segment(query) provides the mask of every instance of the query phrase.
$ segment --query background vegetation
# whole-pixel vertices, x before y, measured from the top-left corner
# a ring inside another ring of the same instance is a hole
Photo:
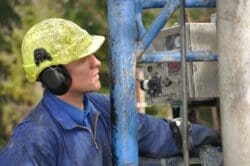
[[[58,17],[69,19],[75,22],[86,29],[90,33],[103,35],[107,37],[108,26],[107,25],[107,12],[106,1],[94,0],[36,0],[0,0],[0,82],[0,149],[5,144],[11,134],[13,128],[30,110],[41,97],[42,91],[39,84],[29,84],[25,78],[21,63],[20,46],[24,35],[28,28],[40,21],[47,18]],[[108,70],[107,41],[104,46],[97,54],[98,58],[102,60],[101,79],[103,86],[102,92],[108,92],[109,83]],[[191,9],[188,13],[188,18],[191,22],[193,19],[201,21],[207,20],[209,14],[214,11],[208,10],[193,11]],[[144,13],[144,21],[146,26],[150,25],[150,23],[159,12],[159,10],[150,10]],[[178,17],[178,12],[173,15],[171,20],[168,24],[169,26],[176,22]]]

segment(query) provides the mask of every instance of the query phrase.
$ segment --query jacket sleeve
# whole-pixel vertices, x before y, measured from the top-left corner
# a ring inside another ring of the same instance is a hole
[[[165,120],[157,118],[155,118],[146,114],[138,114],[138,128],[139,126],[138,137],[139,151],[140,155],[145,156],[143,157],[160,158],[176,155],[180,153],[177,147],[171,131],[169,125]]]
[[[180,151],[177,146],[171,130],[168,121],[150,116],[145,114],[138,114],[138,131],[139,151],[140,155],[147,157],[154,158],[159,158],[168,157],[180,154]],[[192,137],[191,148],[192,150],[208,144],[214,144],[216,145],[218,141],[218,137],[214,130],[211,129],[201,125],[192,124],[191,126],[192,130]]]
[[[45,165],[43,166],[52,165],[56,165],[56,147],[57,149],[56,143],[53,143],[53,136],[49,131],[39,127],[32,131],[27,128],[25,130],[25,125],[16,130],[13,135],[8,144],[1,150],[0,155],[0,165],[4,165],[13,166],[19,165],[21,166],[23,165],[28,166]]]

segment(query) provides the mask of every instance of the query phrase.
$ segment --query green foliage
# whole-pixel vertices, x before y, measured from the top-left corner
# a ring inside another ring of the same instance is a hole
[[[0,35],[0,41],[1,45],[0,46],[0,50],[4,50],[8,52],[12,51],[11,50],[11,46],[8,41],[3,37],[5,36]]]
[[[216,12],[215,9],[207,8],[188,8],[185,13],[186,15],[186,22],[210,22],[210,16],[211,14]],[[161,11],[161,9],[148,9],[150,10],[145,10],[143,13],[143,21],[146,28],[149,28],[154,19],[158,16]],[[170,17],[167,22],[165,26],[165,27],[169,27],[179,23],[179,17],[180,13],[178,8]]]
[[[1,0],[0,3],[0,50],[3,50],[9,52],[11,51],[11,46],[9,41],[6,37],[6,35],[10,35],[13,30],[13,26],[16,25],[20,25],[20,18],[14,9],[12,8],[10,3],[13,1]]]
[[[168,105],[154,105],[150,107],[147,107],[145,111],[146,111],[146,113],[157,117],[164,118],[168,118],[172,116],[171,110],[172,111],[171,107]]]
[[[16,11],[15,10],[12,6],[12,4],[15,2],[12,0],[1,0],[0,3],[0,23],[1,27],[8,28],[11,30],[13,28],[12,25],[15,24],[19,24],[20,22],[20,18]]]

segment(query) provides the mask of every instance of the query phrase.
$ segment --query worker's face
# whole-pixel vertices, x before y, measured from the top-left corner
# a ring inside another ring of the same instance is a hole
[[[90,55],[88,56],[83,58],[79,60],[66,65],[66,67],[71,75],[72,80],[72,84],[69,90],[72,92],[78,92],[82,93],[86,92],[97,91],[99,90],[101,86],[99,78],[99,67],[101,66],[101,62],[94,56],[96,55]]]

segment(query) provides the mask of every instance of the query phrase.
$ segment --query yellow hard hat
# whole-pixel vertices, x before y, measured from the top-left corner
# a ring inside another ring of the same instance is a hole
[[[47,67],[60,64],[64,65],[92,54],[98,50],[102,45],[105,39],[104,36],[92,35],[88,34],[88,32],[76,24],[71,21],[59,18],[51,18],[42,21],[30,28],[27,33],[26,33],[22,43],[22,55],[23,67],[25,71],[27,79],[31,82],[36,81],[40,73]],[[39,48],[45,49],[50,56],[51,59],[45,60],[41,63],[37,64],[34,57],[34,51]]]

